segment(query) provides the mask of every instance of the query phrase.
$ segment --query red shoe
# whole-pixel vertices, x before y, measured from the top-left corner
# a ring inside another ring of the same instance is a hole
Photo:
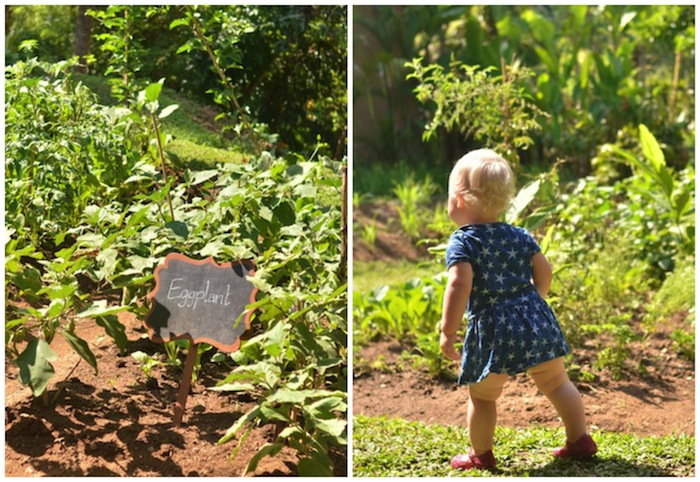
[[[554,450],[554,456],[558,458],[564,458],[583,459],[592,457],[597,451],[597,446],[593,439],[587,433],[573,443],[567,441],[565,446]]]
[[[465,454],[460,454],[453,457],[450,464],[452,468],[462,470],[467,470],[475,468],[485,470],[490,470],[496,468],[496,461],[491,450],[478,456],[477,456],[472,452]]]

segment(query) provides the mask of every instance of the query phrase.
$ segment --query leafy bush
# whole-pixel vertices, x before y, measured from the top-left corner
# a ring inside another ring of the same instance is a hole
[[[680,312],[687,312],[689,316],[689,321],[694,321],[695,301],[695,257],[684,257],[676,261],[674,271],[669,273],[658,291],[655,292],[647,308],[649,312],[650,321],[659,321],[665,317],[669,317]]]

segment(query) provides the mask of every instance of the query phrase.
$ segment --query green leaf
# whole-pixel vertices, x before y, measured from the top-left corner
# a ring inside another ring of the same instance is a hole
[[[347,410],[347,404],[343,397],[335,396],[330,396],[317,401],[305,408],[305,409],[313,418],[329,418],[334,417],[334,412],[343,412]]]
[[[300,459],[297,468],[299,476],[312,476],[333,477],[333,462],[327,455],[316,451],[310,458],[304,458]]]
[[[63,330],[59,332],[68,342],[76,353],[77,353],[92,366],[96,375],[98,372],[96,357],[90,349],[86,341],[75,334],[67,330]]]
[[[38,397],[45,391],[49,380],[54,374],[54,369],[50,362],[56,360],[58,356],[44,339],[33,339],[27,345],[24,351],[16,358],[15,363],[19,368],[19,378],[21,383],[30,387],[34,396]]]
[[[179,18],[172,21],[169,26],[169,29],[173,29],[179,26],[189,26],[189,19],[185,18]]]
[[[234,437],[239,430],[248,423],[258,418],[261,414],[260,408],[261,407],[257,406],[239,418],[215,444],[220,445]]]
[[[188,183],[192,185],[197,185],[202,183],[219,175],[219,170],[215,169],[210,170],[198,171],[192,173],[192,176]]]
[[[639,125],[640,140],[644,157],[651,162],[655,170],[659,172],[666,167],[665,157],[656,139],[644,124]]]
[[[347,424],[346,420],[336,419],[316,419],[314,421],[315,427],[317,431],[322,431],[330,435],[336,439],[336,443],[343,443],[344,439],[341,437],[345,431]]]
[[[166,223],[165,227],[171,230],[175,234],[185,239],[187,239],[189,235],[189,230],[187,224],[181,221],[171,221]]]
[[[251,392],[255,390],[255,386],[253,384],[245,383],[230,383],[219,386],[210,387],[207,389],[213,391],[230,392]]]
[[[179,105],[175,104],[171,104],[171,105],[164,107],[161,111],[158,116],[161,119],[168,117],[171,114],[177,109],[178,109]]]
[[[159,97],[162,90],[164,79],[161,79],[159,82],[150,84],[145,90],[145,97],[148,102],[153,102],[157,101]]]
[[[103,316],[110,315],[129,310],[129,306],[108,306],[108,301],[105,299],[94,301],[91,306],[77,314],[76,317],[81,318],[94,318]]]
[[[289,406],[274,407],[267,401],[260,406],[260,412],[264,420],[269,421],[275,420],[287,423],[293,423],[289,416],[290,408]]]
[[[538,179],[525,186],[519,191],[514,200],[506,215],[506,219],[508,223],[512,223],[516,221],[521,214],[534,199],[540,190],[541,181]]]
[[[273,403],[271,402],[282,403],[303,404],[309,399],[314,399],[323,397],[338,396],[343,396],[341,392],[337,391],[317,390],[290,390],[286,388],[281,388],[267,398],[266,402]]]
[[[107,314],[109,315],[97,316],[95,318],[97,325],[103,327],[108,336],[110,336],[115,342],[121,353],[124,353],[128,340],[125,331],[125,325],[121,324],[116,316],[112,314]]]
[[[265,443],[251,459],[248,464],[243,474],[247,474],[255,471],[261,459],[267,456],[273,456],[279,453],[283,449],[284,445],[280,443]]]

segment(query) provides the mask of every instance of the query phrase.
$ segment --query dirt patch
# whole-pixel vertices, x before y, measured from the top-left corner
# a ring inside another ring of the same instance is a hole
[[[424,260],[428,256],[427,245],[417,246],[404,232],[401,228],[400,219],[396,203],[392,201],[383,201],[379,202],[363,202],[360,208],[353,209],[353,222],[355,226],[353,230],[353,261],[371,261],[376,260],[387,261],[399,259],[414,261]],[[365,226],[374,226],[375,238],[373,243],[366,241],[362,234]]]
[[[616,381],[607,370],[596,372],[596,379],[590,383],[574,381],[582,395],[589,425],[595,430],[636,434],[640,436],[679,434],[695,435],[695,381],[694,364],[676,354],[668,335],[682,320],[677,316],[643,343],[637,341],[631,348],[632,354],[626,363],[622,378]],[[366,364],[384,357],[383,366],[397,370],[393,372],[373,370],[356,373],[353,385],[353,411],[355,415],[399,417],[407,420],[448,425],[466,426],[468,389],[457,386],[454,380],[436,379],[400,360],[400,354],[409,347],[392,340],[384,340],[364,347],[359,355]],[[534,424],[549,427],[562,427],[550,403],[537,389],[527,374],[510,378],[498,403],[498,424],[509,427],[527,427]],[[575,350],[575,363],[592,372],[597,350],[591,343]],[[637,368],[641,364],[646,368],[646,374],[642,375]]]
[[[182,372],[176,368],[154,367],[150,382],[130,353],[140,350],[151,354],[162,350],[162,345],[155,344],[146,338],[140,322],[127,313],[119,318],[127,328],[129,342],[126,355],[120,355],[116,346],[93,321],[84,320],[77,327],[78,334],[89,343],[98,360],[98,375],[83,360],[71,374],[80,357],[59,337],[51,345],[60,357],[54,364],[56,373],[49,385],[48,398],[56,401],[46,407],[42,399],[34,399],[29,389],[18,382],[16,366],[6,360],[5,375],[5,476],[240,476],[252,457],[263,444],[274,441],[274,426],[258,427],[249,434],[236,457],[229,458],[239,439],[220,445],[215,444],[236,420],[256,404],[248,394],[229,394],[207,390],[229,373],[221,364],[203,363],[200,381],[193,385],[182,424],[178,429],[173,426],[173,411]],[[295,476],[298,459],[294,451],[285,448],[278,456],[263,458],[253,476]],[[347,472],[343,453],[337,457],[336,472],[340,476]]]

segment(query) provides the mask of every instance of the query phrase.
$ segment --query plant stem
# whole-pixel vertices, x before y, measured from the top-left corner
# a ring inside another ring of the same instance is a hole
[[[674,71],[672,89],[670,98],[669,103],[669,107],[668,122],[671,123],[673,119],[676,100],[679,81],[680,71],[680,66],[682,57],[682,53],[679,49],[676,53],[675,58]]]
[[[167,184],[167,175],[166,171],[165,158],[162,145],[156,117],[154,112],[150,113],[155,132],[156,140],[161,161],[161,166],[163,179]],[[169,189],[166,194],[171,216],[171,221],[175,221],[174,210],[172,204],[172,202]]]
[[[199,21],[193,16],[191,16],[193,32],[202,43],[214,66],[223,84],[230,91],[230,97],[240,116],[241,120],[251,136],[256,148],[256,154],[260,154],[262,149],[257,136],[251,126],[245,113],[239,104],[234,92],[234,87],[226,75],[211,47],[209,40],[203,33]]]
[[[82,360],[82,358],[79,358],[77,362],[71,370],[66,376],[63,381],[58,384],[58,388],[57,391],[49,404],[54,405],[58,397],[62,391],[63,389],[63,385],[73,373],[76,369]],[[47,404],[47,398],[43,401]],[[45,394],[48,392],[44,392]]]

